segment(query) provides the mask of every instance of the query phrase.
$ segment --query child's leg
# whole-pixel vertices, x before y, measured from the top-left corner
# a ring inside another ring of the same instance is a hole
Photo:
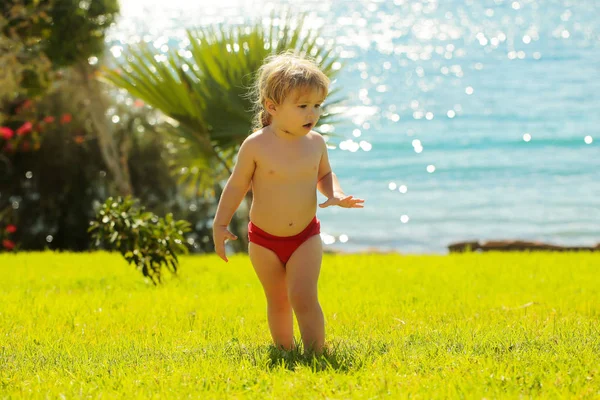
[[[273,251],[251,242],[249,245],[249,255],[253,266],[263,287],[267,301],[267,313],[269,326],[272,338],[276,346],[288,350],[292,349],[294,345],[293,336],[293,318],[292,309],[287,294],[286,275],[286,271],[283,264]]]
[[[322,354],[324,343],[324,317],[317,297],[317,285],[322,259],[322,243],[320,235],[315,235],[304,242],[292,255],[286,265],[288,292],[288,296],[297,318],[304,346],[307,351],[313,351],[318,354]]]

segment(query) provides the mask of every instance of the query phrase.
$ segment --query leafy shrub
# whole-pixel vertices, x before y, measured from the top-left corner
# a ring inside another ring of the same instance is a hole
[[[151,280],[155,286],[162,282],[162,276],[163,265],[175,275],[177,271],[178,263],[177,253],[187,253],[187,248],[184,243],[183,233],[190,231],[190,224],[185,220],[174,221],[171,213],[167,214],[163,220],[140,206],[129,196],[124,199],[109,197],[97,212],[96,220],[91,222],[89,230],[96,241],[96,246],[104,246],[108,249],[119,251],[130,264],[134,264],[143,275]]]

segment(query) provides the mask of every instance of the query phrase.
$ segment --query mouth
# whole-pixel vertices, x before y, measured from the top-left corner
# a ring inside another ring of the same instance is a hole
[[[303,127],[307,129],[311,129],[313,127],[313,123],[306,123],[308,124],[304,124]]]

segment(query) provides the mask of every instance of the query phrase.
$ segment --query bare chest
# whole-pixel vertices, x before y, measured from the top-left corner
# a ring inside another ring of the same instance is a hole
[[[316,180],[318,173],[318,169],[321,157],[320,152],[316,149],[307,147],[305,148],[297,149],[293,151],[277,149],[272,149],[268,151],[258,160],[257,165],[256,173],[266,179],[281,181]]]

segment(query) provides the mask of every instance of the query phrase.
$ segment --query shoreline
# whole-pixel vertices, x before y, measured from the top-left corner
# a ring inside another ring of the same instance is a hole
[[[594,246],[574,246],[558,245],[546,242],[538,241],[529,241],[517,239],[506,239],[502,240],[470,241],[455,242],[447,245],[447,252],[408,253],[397,250],[370,247],[353,250],[346,250],[324,244],[323,251],[326,254],[386,254],[409,255],[446,255],[454,253],[475,252],[479,253],[493,251],[513,252],[538,251],[567,252],[576,252],[580,251],[593,252],[600,252],[600,241]]]

